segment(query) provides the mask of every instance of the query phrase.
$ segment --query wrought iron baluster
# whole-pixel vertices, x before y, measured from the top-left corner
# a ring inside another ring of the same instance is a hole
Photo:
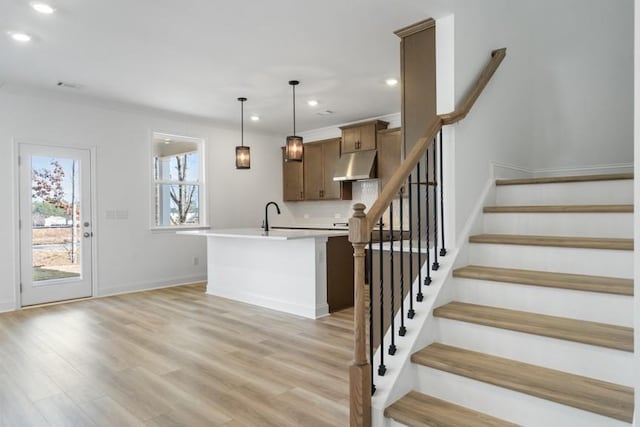
[[[409,290],[410,294],[409,305],[409,309],[406,316],[410,319],[414,318],[415,314],[413,299],[414,292],[413,281],[414,262],[413,249],[413,191],[412,174],[410,174],[408,178],[408,186],[409,191],[408,196],[409,218],[409,231],[408,235],[409,241],[409,251],[410,255],[409,260],[409,278],[410,286]]]
[[[368,262],[367,269],[368,267],[369,301],[369,362],[371,370],[371,391],[372,395],[375,393],[376,389],[374,382],[374,331],[373,322],[374,324],[373,309],[374,304],[373,300],[374,295],[373,292],[373,235],[371,232],[368,247],[369,252],[368,257]]]
[[[417,194],[416,198],[417,212],[417,239],[418,261],[418,293],[415,299],[419,302],[422,302],[424,298],[422,291],[422,268],[421,235],[421,208],[420,189],[421,185],[420,181],[421,177],[421,173],[420,162],[418,162],[417,167],[417,179],[416,186]]]
[[[440,172],[439,186],[440,190],[440,204],[441,226],[441,243],[440,256],[445,256],[447,252],[445,247],[444,216],[444,204],[443,171],[443,130],[441,129],[439,133],[439,138],[440,148],[439,152],[440,168],[439,172]]]
[[[438,139],[434,138],[433,145],[433,179],[434,183],[433,190],[433,200],[434,212],[433,216],[434,220],[434,261],[431,268],[435,271],[439,269],[438,254],[438,212],[437,189],[437,183],[436,179],[437,175],[437,140]]]
[[[391,342],[388,351],[389,355],[394,355],[397,349],[395,343],[395,318],[394,320],[395,305],[394,261],[394,222],[393,217],[394,213],[393,206],[393,200],[389,207],[389,227],[390,237],[389,241],[390,247],[390,320]]]
[[[426,270],[426,275],[424,281],[424,286],[429,286],[432,282],[430,270],[430,249],[429,245],[430,239],[429,211],[430,213],[429,198],[429,189],[427,184],[425,187],[425,209],[426,231]],[[429,153],[428,149],[425,153],[425,180],[428,184],[429,157]]]
[[[404,186],[400,190],[399,206],[400,226],[399,230],[400,236],[400,246],[399,250],[400,254],[400,296],[401,300],[400,305],[400,318],[401,324],[399,330],[399,336],[406,336],[406,330],[404,318],[404,302],[405,298],[404,291],[404,266],[405,262],[404,245],[404,207],[403,209],[404,201]]]
[[[386,372],[386,367],[384,364],[384,279],[383,275],[384,271],[383,264],[384,261],[383,256],[383,245],[384,241],[383,234],[383,223],[381,218],[379,224],[379,284],[380,288],[379,292],[380,300],[380,338],[380,363],[378,369],[378,375],[384,376]]]

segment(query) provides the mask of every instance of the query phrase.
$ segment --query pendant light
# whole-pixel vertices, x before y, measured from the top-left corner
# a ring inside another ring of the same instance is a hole
[[[295,80],[291,80],[288,84],[292,86],[293,92],[293,135],[286,138],[285,155],[285,161],[297,161],[299,162],[303,160],[303,138],[294,134],[296,133],[295,126],[295,86],[299,84],[299,81]]]
[[[244,111],[243,106],[247,98],[241,97],[237,100],[241,102],[241,146],[235,146],[236,162],[236,169],[250,169],[250,147],[244,146],[243,141],[243,127]]]

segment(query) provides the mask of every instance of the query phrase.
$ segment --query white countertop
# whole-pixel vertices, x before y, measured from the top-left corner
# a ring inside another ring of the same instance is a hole
[[[266,234],[261,228],[239,228],[237,229],[226,229],[191,231],[178,231],[177,234],[184,235],[211,237],[223,237],[234,238],[257,239],[286,240],[312,238],[348,236],[348,230],[324,230],[282,229],[272,229]]]

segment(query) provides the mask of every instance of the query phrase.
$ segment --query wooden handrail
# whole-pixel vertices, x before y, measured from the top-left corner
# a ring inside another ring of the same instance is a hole
[[[349,239],[354,248],[354,290],[355,294],[354,313],[354,361],[349,371],[350,381],[350,426],[355,427],[369,427],[371,423],[371,361],[367,361],[364,269],[365,265],[365,246],[374,227],[392,202],[443,126],[453,124],[465,118],[506,55],[506,47],[492,51],[490,60],[475,83],[467,93],[463,101],[455,111],[434,117],[423,135],[412,148],[399,168],[384,187],[380,195],[366,214],[365,207],[361,202],[354,205],[354,214],[349,221]]]
[[[400,167],[393,175],[384,187],[381,193],[367,213],[367,218],[368,232],[370,233],[398,193],[400,189],[405,183],[409,175],[413,170],[421,159],[442,126],[442,121],[440,117],[436,116],[429,125],[423,136],[418,141],[406,157]]]
[[[455,111],[442,115],[436,116],[429,125],[423,136],[418,141],[409,153],[400,167],[385,186],[382,192],[366,214],[368,229],[367,234],[371,232],[390,204],[406,181],[408,177],[429,147],[435,137],[443,126],[453,124],[465,118],[499,66],[506,55],[506,47],[492,51],[491,59],[484,69],[475,83],[468,92],[464,100]]]
[[[501,48],[493,51],[492,50],[491,59],[467,94],[461,105],[454,111],[447,114],[441,115],[443,126],[453,124],[465,118],[488,83],[506,55],[506,48]]]

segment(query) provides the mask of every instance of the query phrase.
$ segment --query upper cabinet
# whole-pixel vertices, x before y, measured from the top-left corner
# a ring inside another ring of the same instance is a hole
[[[284,147],[282,147],[282,158],[283,190],[283,201],[299,201],[304,200],[303,162],[288,162],[284,161],[285,151]]]
[[[378,164],[378,169],[379,188],[381,192],[389,180],[400,166],[402,154],[401,150],[402,142],[402,135],[401,128],[395,128],[378,131],[378,146],[377,150]]]
[[[306,144],[305,143],[303,160],[304,164],[304,188],[305,200],[351,200],[352,196],[351,187],[351,182],[337,182],[332,180],[335,173],[335,166],[340,156],[340,138],[335,138]]]
[[[375,121],[364,122],[341,127],[342,133],[341,153],[348,153],[367,150],[375,150],[377,147],[377,132],[387,128],[388,123],[380,120],[373,120]]]

